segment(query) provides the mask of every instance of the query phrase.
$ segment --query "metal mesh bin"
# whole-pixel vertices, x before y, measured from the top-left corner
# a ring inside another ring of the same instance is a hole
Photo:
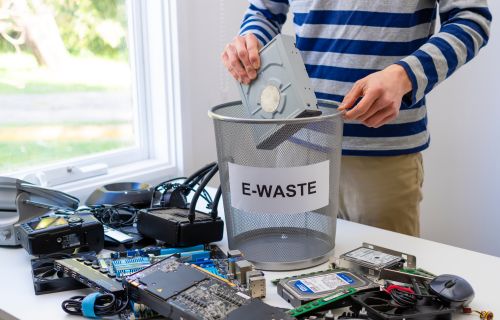
[[[241,102],[232,102],[214,107],[208,114],[214,120],[215,133],[229,248],[241,250],[247,259],[255,264],[258,268],[266,270],[292,270],[310,267],[325,262],[335,245],[336,221],[338,209],[339,178],[343,121],[336,105],[330,102],[320,101],[318,106],[323,115],[312,117],[288,119],[250,119]],[[288,179],[299,179],[306,176],[304,183],[279,185]],[[262,144],[262,136],[265,136],[266,143]],[[321,197],[322,201],[315,201],[316,197]],[[241,180],[244,175],[249,181]],[[259,179],[265,182],[259,185]],[[308,200],[302,201],[301,196]]]

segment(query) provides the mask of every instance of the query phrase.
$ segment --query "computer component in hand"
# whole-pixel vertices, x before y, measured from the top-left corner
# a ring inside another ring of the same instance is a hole
[[[97,189],[89,196],[85,202],[87,206],[92,207],[102,205],[128,205],[137,208],[146,208],[150,207],[153,190],[152,186],[146,183],[132,182],[118,182],[105,185]]]
[[[313,274],[295,276],[280,280],[277,285],[277,291],[279,295],[293,306],[296,307],[314,300],[325,297],[339,290],[353,288],[360,291],[376,288],[379,286],[361,274],[351,271],[340,269],[334,269],[321,272],[317,272]]]
[[[357,248],[341,255],[337,263],[338,267],[357,271],[368,276],[378,279],[382,270],[386,268],[392,269],[396,269],[405,267],[410,268],[416,268],[416,257],[409,254],[400,252],[382,247],[366,243],[363,243],[362,247]]]
[[[210,213],[206,213],[196,210],[196,204],[206,186],[218,170],[218,166],[214,165],[204,177],[194,194],[188,209],[184,208],[158,208],[146,209],[139,211],[137,222],[137,227],[140,232],[145,235],[163,242],[168,246],[181,247],[220,241],[223,235],[224,222],[218,215],[217,208],[221,195],[221,189],[219,187],[215,196]]]
[[[39,187],[25,181],[8,177],[0,177],[0,245],[5,246],[15,246],[21,244],[15,234],[15,225],[38,216],[45,214],[51,210],[50,207],[54,206],[72,209],[76,209],[79,203],[78,199],[72,196],[56,190]],[[31,201],[36,202],[40,202],[47,205],[42,207],[38,206],[33,206],[27,203]]]
[[[250,117],[254,119],[289,119],[322,115],[317,106],[317,100],[300,53],[294,43],[294,39],[290,36],[279,34],[259,51],[261,63],[256,79],[249,84],[238,83],[241,99]],[[255,127],[254,136],[258,149],[273,149],[299,130],[302,126],[278,125],[271,125],[267,127]]]
[[[50,254],[58,252],[72,252],[76,249],[84,251],[93,251],[98,252],[104,247],[104,233],[102,224],[94,218],[91,214],[64,209],[63,211],[54,211],[44,216],[35,218],[29,221],[16,225],[16,236],[23,247],[27,252],[33,255],[41,255]]]

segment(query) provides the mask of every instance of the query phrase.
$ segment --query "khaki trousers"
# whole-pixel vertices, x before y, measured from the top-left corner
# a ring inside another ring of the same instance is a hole
[[[420,215],[419,206],[422,199],[423,169],[422,153],[415,153],[406,155],[382,157],[342,156],[340,182],[339,218],[414,236],[420,236],[420,225],[419,221]]]

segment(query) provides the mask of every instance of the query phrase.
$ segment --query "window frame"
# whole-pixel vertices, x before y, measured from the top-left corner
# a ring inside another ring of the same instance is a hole
[[[136,133],[137,145],[134,147],[106,152],[88,156],[80,157],[9,173],[5,175],[23,179],[28,175],[37,175],[48,172],[65,170],[69,167],[81,167],[96,164],[105,163],[108,167],[108,173],[106,174],[51,186],[64,191],[83,196],[103,184],[119,181],[135,181],[155,183],[166,177],[178,175],[183,166],[182,133],[180,109],[180,81],[178,61],[177,10],[176,1],[139,1],[127,0],[129,56],[133,84],[132,91],[134,114],[134,129]]]

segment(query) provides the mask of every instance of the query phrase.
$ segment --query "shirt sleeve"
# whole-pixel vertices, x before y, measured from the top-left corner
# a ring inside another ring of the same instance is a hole
[[[477,55],[479,50],[487,44],[489,37],[492,16],[488,8],[486,0],[440,0],[439,5],[439,11],[441,22],[440,30],[415,52],[409,56],[397,62],[406,70],[412,83],[411,104],[418,102],[439,83],[450,76],[460,67]]]
[[[287,15],[289,8],[289,4],[288,0],[249,0],[249,7],[247,10],[240,28],[239,35],[243,36],[249,33],[253,33],[263,45],[267,44],[274,37],[281,32],[281,29],[286,20]]]

